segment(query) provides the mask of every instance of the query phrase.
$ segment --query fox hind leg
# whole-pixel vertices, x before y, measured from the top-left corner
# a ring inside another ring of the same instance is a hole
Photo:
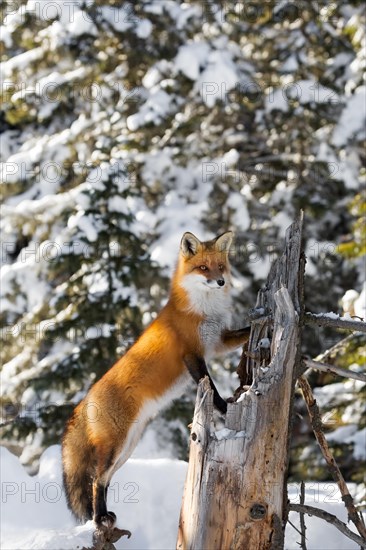
[[[120,430],[117,437],[114,433],[105,434],[98,438],[98,444],[95,445],[95,467],[93,479],[93,518],[98,528],[104,530],[106,529],[113,530],[116,520],[116,515],[107,509],[107,492],[110,481],[113,475],[126,461],[130,456],[139,440],[147,421],[146,417],[140,418],[135,414],[133,420],[126,425],[124,431]],[[130,531],[123,531],[124,534],[130,535]],[[115,440],[115,445],[110,443]],[[123,440],[123,444],[117,443]]]
[[[95,479],[93,485],[93,519],[97,526],[103,525],[109,528],[113,528],[116,522],[116,515],[112,512],[107,510],[107,494],[109,483],[105,485],[101,479]]]
[[[113,511],[108,511],[106,503],[109,483],[105,483],[100,479],[98,480],[94,480],[93,487],[93,496],[94,516],[93,516],[96,526],[96,532],[94,533],[93,540],[97,548],[100,543],[111,542],[116,542],[123,536],[131,537],[131,532],[127,530],[115,528],[116,516]],[[102,547],[104,548],[104,543]]]
[[[107,510],[107,493],[112,473],[111,469],[114,459],[115,453],[115,449],[110,449],[107,453],[104,446],[100,445],[95,448],[96,456],[96,460],[95,471],[93,479],[93,519],[97,526],[98,527],[103,525],[110,529],[114,527],[116,520],[116,516],[114,513]]]

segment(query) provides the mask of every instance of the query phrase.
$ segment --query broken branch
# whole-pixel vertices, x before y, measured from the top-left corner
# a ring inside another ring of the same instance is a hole
[[[366,529],[361,515],[359,515],[355,507],[353,499],[349,491],[342,474],[337,464],[329,447],[322,428],[322,423],[319,409],[313,394],[309,383],[305,377],[302,376],[297,380],[301,388],[308,411],[314,433],[324,458],[331,474],[338,486],[342,495],[342,499],[347,509],[350,518],[360,534],[364,539],[364,543],[366,543]]]
[[[343,377],[363,381],[361,382],[366,382],[366,375],[364,374],[341,368],[334,365],[330,365],[322,362],[306,358],[307,359],[303,359],[303,363],[305,367],[318,370],[324,372],[332,373]]]
[[[289,503],[288,507],[290,511],[294,511],[300,513],[306,514],[310,516],[314,516],[322,519],[333,525],[340,531],[349,538],[358,544],[363,548],[365,547],[365,540],[361,537],[349,529],[345,523],[340,520],[334,515],[321,509],[303,504]]]

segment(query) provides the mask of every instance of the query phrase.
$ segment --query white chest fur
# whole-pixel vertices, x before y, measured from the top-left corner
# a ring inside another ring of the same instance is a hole
[[[228,328],[228,324],[224,323],[222,319],[208,319],[202,322],[200,326],[200,338],[205,351],[205,357],[206,359],[210,357],[215,354],[219,347],[221,340],[221,335],[224,329]]]
[[[183,288],[186,290],[190,303],[190,310],[202,316],[203,320],[200,326],[200,335],[201,341],[205,350],[205,357],[209,357],[215,352],[221,339],[221,335],[224,330],[230,327],[231,317],[231,299],[228,287],[213,287],[205,284],[205,278],[200,275],[193,274],[185,277],[182,283]]]

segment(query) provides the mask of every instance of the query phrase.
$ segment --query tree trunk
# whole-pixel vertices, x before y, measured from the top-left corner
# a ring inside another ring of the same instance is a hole
[[[253,371],[253,382],[249,390],[241,395],[237,403],[229,403],[224,429],[215,432],[212,421],[213,409],[213,398],[208,379],[201,380],[198,390],[194,418],[192,426],[189,464],[180,518],[177,549],[184,550],[266,550],[283,548],[284,531],[287,499],[286,482],[288,459],[288,445],[294,386],[296,378],[296,367],[300,361],[300,323],[303,313],[302,287],[304,263],[301,248],[302,217],[287,230],[285,251],[272,267],[265,288],[259,292],[256,307],[263,308],[266,320],[254,323],[249,344],[247,367]]]

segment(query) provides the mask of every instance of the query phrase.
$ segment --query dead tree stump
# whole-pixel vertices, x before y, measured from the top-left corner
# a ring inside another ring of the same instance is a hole
[[[192,426],[189,464],[181,511],[177,544],[177,550],[271,550],[283,548],[287,497],[286,484],[288,461],[288,446],[293,396],[297,367],[300,360],[300,324],[303,313],[302,287],[304,263],[301,247],[302,235],[302,216],[287,229],[284,252],[271,269],[265,288],[259,292],[256,307],[263,309],[263,317],[253,324],[249,345],[247,367],[253,374],[253,381],[248,391],[241,395],[238,402],[229,403],[224,429],[215,433],[212,421],[213,407],[213,398],[208,379],[201,380],[198,390],[194,418]]]

